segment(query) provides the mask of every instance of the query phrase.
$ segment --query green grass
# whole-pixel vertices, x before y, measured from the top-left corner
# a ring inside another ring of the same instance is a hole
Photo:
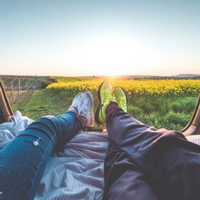
[[[165,128],[178,130],[182,128],[187,124],[191,117],[197,101],[198,96],[185,96],[187,95],[179,96],[158,96],[133,96],[129,97],[128,104],[128,112],[135,118],[147,124],[160,128],[164,127]],[[44,115],[58,115],[64,112],[68,109],[71,104],[72,100],[76,94],[76,92],[64,90],[57,90],[43,89],[31,94],[24,97],[17,103],[13,103],[12,107],[14,111],[19,110],[23,115],[35,120],[39,118]],[[98,103],[97,95],[93,92],[95,103],[95,110]]]
[[[174,129],[178,130],[182,128],[187,124],[193,113],[196,103],[197,99],[197,95],[191,96],[185,96],[187,95],[179,96],[158,96],[154,95],[156,96],[148,96],[132,97],[130,102],[131,102],[128,108],[129,113],[136,118],[145,123],[154,126],[158,128],[160,128],[164,127],[168,129]]]
[[[55,94],[51,91],[46,89],[42,89],[35,93],[33,93],[25,98],[23,96],[23,99],[17,103],[13,103],[12,105],[13,111],[19,110],[22,114],[23,115],[27,116],[32,119],[36,120],[42,116],[47,115],[57,115],[62,113],[66,111],[70,104],[71,104],[72,96],[69,95],[68,98],[66,93]]]

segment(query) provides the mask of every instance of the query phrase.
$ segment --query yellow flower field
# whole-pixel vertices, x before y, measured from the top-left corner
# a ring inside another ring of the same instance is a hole
[[[120,87],[124,88],[128,95],[136,94],[140,95],[144,94],[153,95],[166,95],[174,94],[172,95],[193,94],[199,94],[200,92],[200,80],[196,79],[185,79],[181,80],[171,79],[149,80],[145,80],[141,79],[142,80],[124,79],[110,79],[111,82],[114,88],[116,86],[122,86]],[[100,78],[80,78],[76,80],[76,79],[63,78],[56,77],[58,81],[58,83],[54,83],[48,86],[47,88],[52,89],[52,88],[57,89],[59,89],[75,91],[79,92],[88,90],[91,91],[96,91],[100,83],[106,79]]]

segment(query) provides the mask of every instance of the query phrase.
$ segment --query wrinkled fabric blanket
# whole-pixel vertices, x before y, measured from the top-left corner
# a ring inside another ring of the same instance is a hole
[[[35,200],[59,200],[63,199],[76,200],[80,199],[89,200],[102,199],[103,192],[104,186],[104,176],[103,172],[104,166],[104,160],[109,139],[108,135],[100,132],[84,132],[82,131],[76,136],[68,143],[64,147],[63,152],[54,152],[51,157],[48,163],[42,179],[40,183],[38,191],[35,197]],[[11,122],[7,122],[0,125],[0,150],[4,147],[10,142],[19,134],[30,124],[34,121],[30,119],[21,115],[20,111],[16,111],[12,117]]]

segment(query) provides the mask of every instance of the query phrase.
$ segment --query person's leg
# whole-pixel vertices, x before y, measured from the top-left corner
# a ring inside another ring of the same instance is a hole
[[[92,103],[88,97],[82,100],[82,96],[79,95],[74,98],[70,111],[58,116],[50,118],[44,117],[40,118],[37,122],[33,123],[0,152],[0,199],[8,200],[33,199],[34,195],[36,191],[40,180],[42,176],[47,162],[54,148],[58,148],[67,142],[81,130],[86,122],[90,120],[90,117],[86,111],[87,109],[89,112]],[[82,116],[77,116],[77,112]],[[84,122],[84,117],[86,121]]]
[[[200,146],[189,142],[186,139],[181,133],[170,131],[164,129],[158,130],[152,127],[147,126],[130,117],[128,114],[123,112],[118,106],[112,104],[108,106],[107,113],[107,129],[110,137],[114,144],[124,152],[144,173],[146,179],[160,199],[165,199],[170,200],[175,199],[199,199],[200,193],[199,189],[200,187]]]
[[[135,164],[125,152],[121,150],[111,141],[110,141],[107,152],[104,165],[104,174],[105,182],[104,195],[103,199],[106,200],[110,199],[111,200],[115,199],[138,200],[158,200],[158,198],[157,197],[148,183],[144,172],[139,168],[137,164]]]
[[[139,170],[145,174],[145,179],[153,189],[153,190],[160,199],[198,199],[200,195],[200,184],[200,146],[188,142],[183,135],[174,131],[170,131],[163,129],[158,130],[153,127],[144,124],[133,118],[119,107],[116,102],[111,101],[105,103],[103,105],[101,101],[102,108],[105,105],[104,109],[100,109],[99,115],[105,116],[106,118],[106,125],[109,136],[116,147],[126,154],[127,157],[130,158],[131,162],[136,165]],[[118,191],[117,189],[115,195]]]
[[[111,139],[109,143],[104,165],[104,170],[105,184],[104,195],[103,199],[126,199],[145,200],[147,199],[152,200],[156,200],[158,199],[147,182],[144,172],[140,168],[140,167],[131,160],[127,153],[120,149],[120,147],[115,144],[112,139],[112,136],[115,137],[115,134],[111,135],[109,126],[107,128],[108,132]],[[123,90],[118,87],[113,90],[114,96],[111,93],[112,90],[110,84],[105,82],[100,85],[101,90],[98,90],[98,96],[100,101],[100,105],[97,110],[95,114],[96,121],[102,124],[104,124],[107,120],[105,113],[107,109],[102,109],[102,105],[108,105],[105,107],[110,107],[110,100],[111,102],[111,106],[115,106],[119,108],[117,105],[118,104],[121,106],[120,110],[123,114],[127,109],[126,104],[127,98]],[[116,127],[117,131],[121,133],[121,126],[119,123]],[[136,121],[134,126],[139,126],[142,124],[138,121]],[[117,115],[121,115],[119,112]],[[113,130],[114,134],[116,130]],[[113,124],[114,129],[115,124]]]

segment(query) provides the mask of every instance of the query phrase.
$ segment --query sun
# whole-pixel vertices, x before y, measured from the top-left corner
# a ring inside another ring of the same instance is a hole
[[[113,76],[124,75],[128,75],[133,68],[139,66],[147,60],[151,59],[151,53],[142,46],[128,39],[120,37],[105,37],[99,38],[91,41],[84,45],[77,48],[75,52],[70,56],[74,61],[78,65],[86,67],[87,66],[91,66],[91,70],[95,67],[95,73],[99,75]]]

